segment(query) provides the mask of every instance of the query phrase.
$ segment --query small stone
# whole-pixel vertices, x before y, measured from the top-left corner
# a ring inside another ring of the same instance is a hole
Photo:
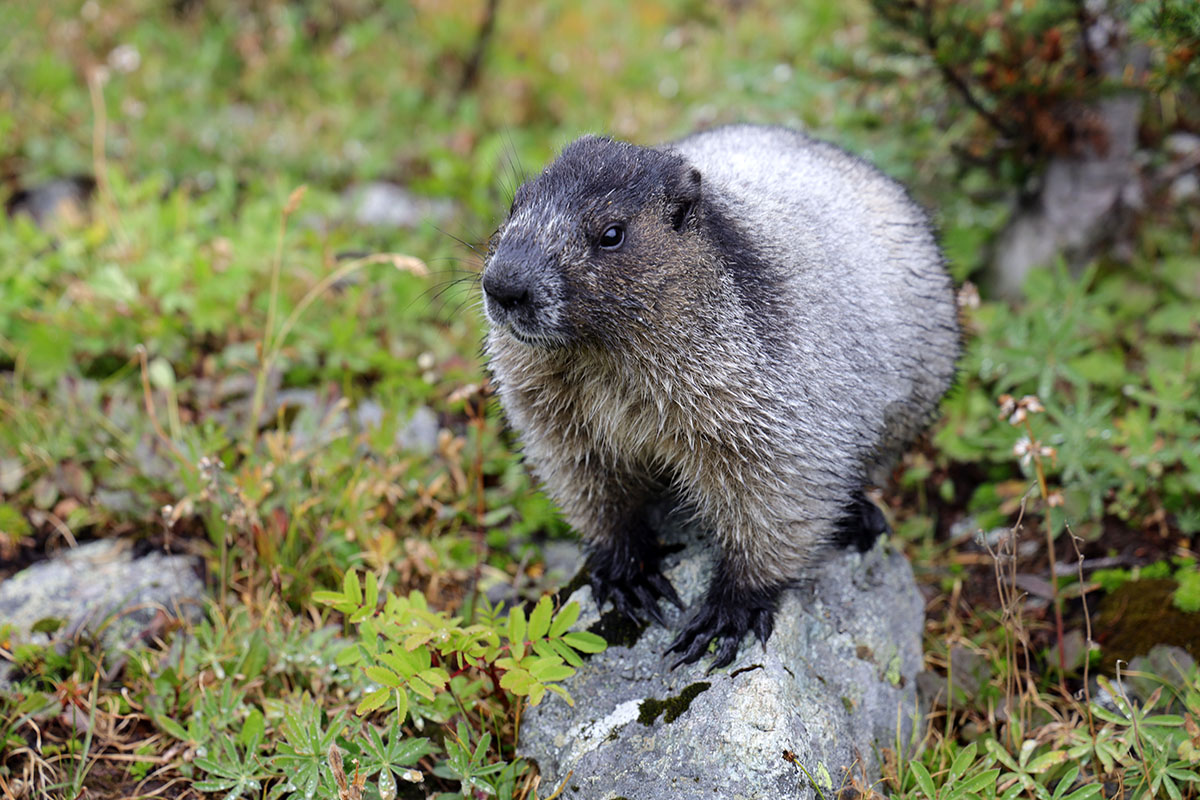
[[[426,406],[420,406],[414,412],[407,424],[396,434],[396,444],[401,449],[425,455],[431,454],[437,448],[437,439],[440,425],[437,414],[431,409]]]
[[[1168,135],[1163,142],[1164,149],[1171,155],[1178,157],[1185,157],[1200,150],[1200,135],[1183,132],[1178,132]]]
[[[78,225],[87,218],[89,200],[95,188],[95,181],[89,176],[53,180],[29,189],[18,191],[8,201],[7,210],[10,217],[28,215],[40,229],[49,230],[65,225]]]
[[[1148,698],[1164,679],[1169,685],[1186,686],[1189,682],[1189,677],[1196,668],[1196,661],[1184,648],[1167,645],[1155,645],[1146,656],[1138,656],[1130,661],[1128,669],[1128,679],[1135,689],[1138,698]]]
[[[1136,698],[1132,694],[1128,686],[1121,680],[1113,679],[1108,683],[1116,693],[1111,692],[1093,680],[1091,690],[1091,702],[1111,713],[1122,713],[1117,700],[1128,701]]]
[[[344,194],[344,198],[350,209],[352,219],[361,226],[414,228],[426,222],[439,223],[453,214],[453,205],[450,201],[432,199],[420,196],[399,185],[382,181],[377,181],[349,187]]]
[[[1200,177],[1194,172],[1187,172],[1176,178],[1171,184],[1169,190],[1170,199],[1177,203],[1182,203],[1193,199],[1200,195]]]
[[[353,414],[355,422],[360,430],[371,430],[379,427],[383,421],[383,409],[380,404],[372,400],[361,400],[355,408]]]
[[[542,548],[545,570],[548,577],[557,574],[564,583],[584,566],[584,553],[580,544],[573,540],[556,540],[547,542]]]

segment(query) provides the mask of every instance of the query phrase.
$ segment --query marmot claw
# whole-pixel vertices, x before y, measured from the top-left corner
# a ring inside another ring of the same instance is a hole
[[[595,553],[589,563],[591,582],[598,607],[602,608],[606,601],[611,600],[615,610],[636,622],[651,620],[665,627],[667,623],[659,608],[658,601],[664,598],[682,610],[684,606],[672,584],[659,570],[657,564],[639,564],[640,569],[617,569],[615,559],[598,558]]]
[[[740,597],[733,601],[723,593],[710,592],[702,606],[668,647],[667,653],[677,652],[683,654],[670,667],[674,669],[681,665],[695,663],[708,649],[711,641],[717,640],[717,650],[708,671],[728,666],[736,656],[739,644],[748,632],[753,631],[764,647],[771,634],[778,600],[778,591],[754,592],[752,597]]]

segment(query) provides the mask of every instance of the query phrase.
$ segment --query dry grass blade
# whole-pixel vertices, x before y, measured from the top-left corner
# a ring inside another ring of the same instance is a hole
[[[353,782],[348,781],[344,768],[341,752],[337,745],[333,744],[329,748],[327,756],[335,781],[338,787],[339,800],[362,800],[363,788],[365,784],[366,775],[356,770]]]

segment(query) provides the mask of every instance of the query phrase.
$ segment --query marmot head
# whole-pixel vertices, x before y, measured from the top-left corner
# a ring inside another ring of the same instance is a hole
[[[554,347],[618,340],[632,328],[653,327],[664,309],[677,316],[678,310],[667,308],[675,295],[697,283],[696,266],[703,248],[698,229],[701,212],[701,175],[680,155],[587,135],[568,146],[548,168],[517,190],[509,215],[492,239],[482,279],[486,315],[493,326],[529,346]]]

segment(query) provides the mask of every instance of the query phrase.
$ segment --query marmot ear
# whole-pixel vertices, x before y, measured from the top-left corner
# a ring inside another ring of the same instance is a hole
[[[671,199],[671,225],[677,231],[682,231],[684,227],[692,217],[701,195],[701,173],[693,167],[684,174]]]

